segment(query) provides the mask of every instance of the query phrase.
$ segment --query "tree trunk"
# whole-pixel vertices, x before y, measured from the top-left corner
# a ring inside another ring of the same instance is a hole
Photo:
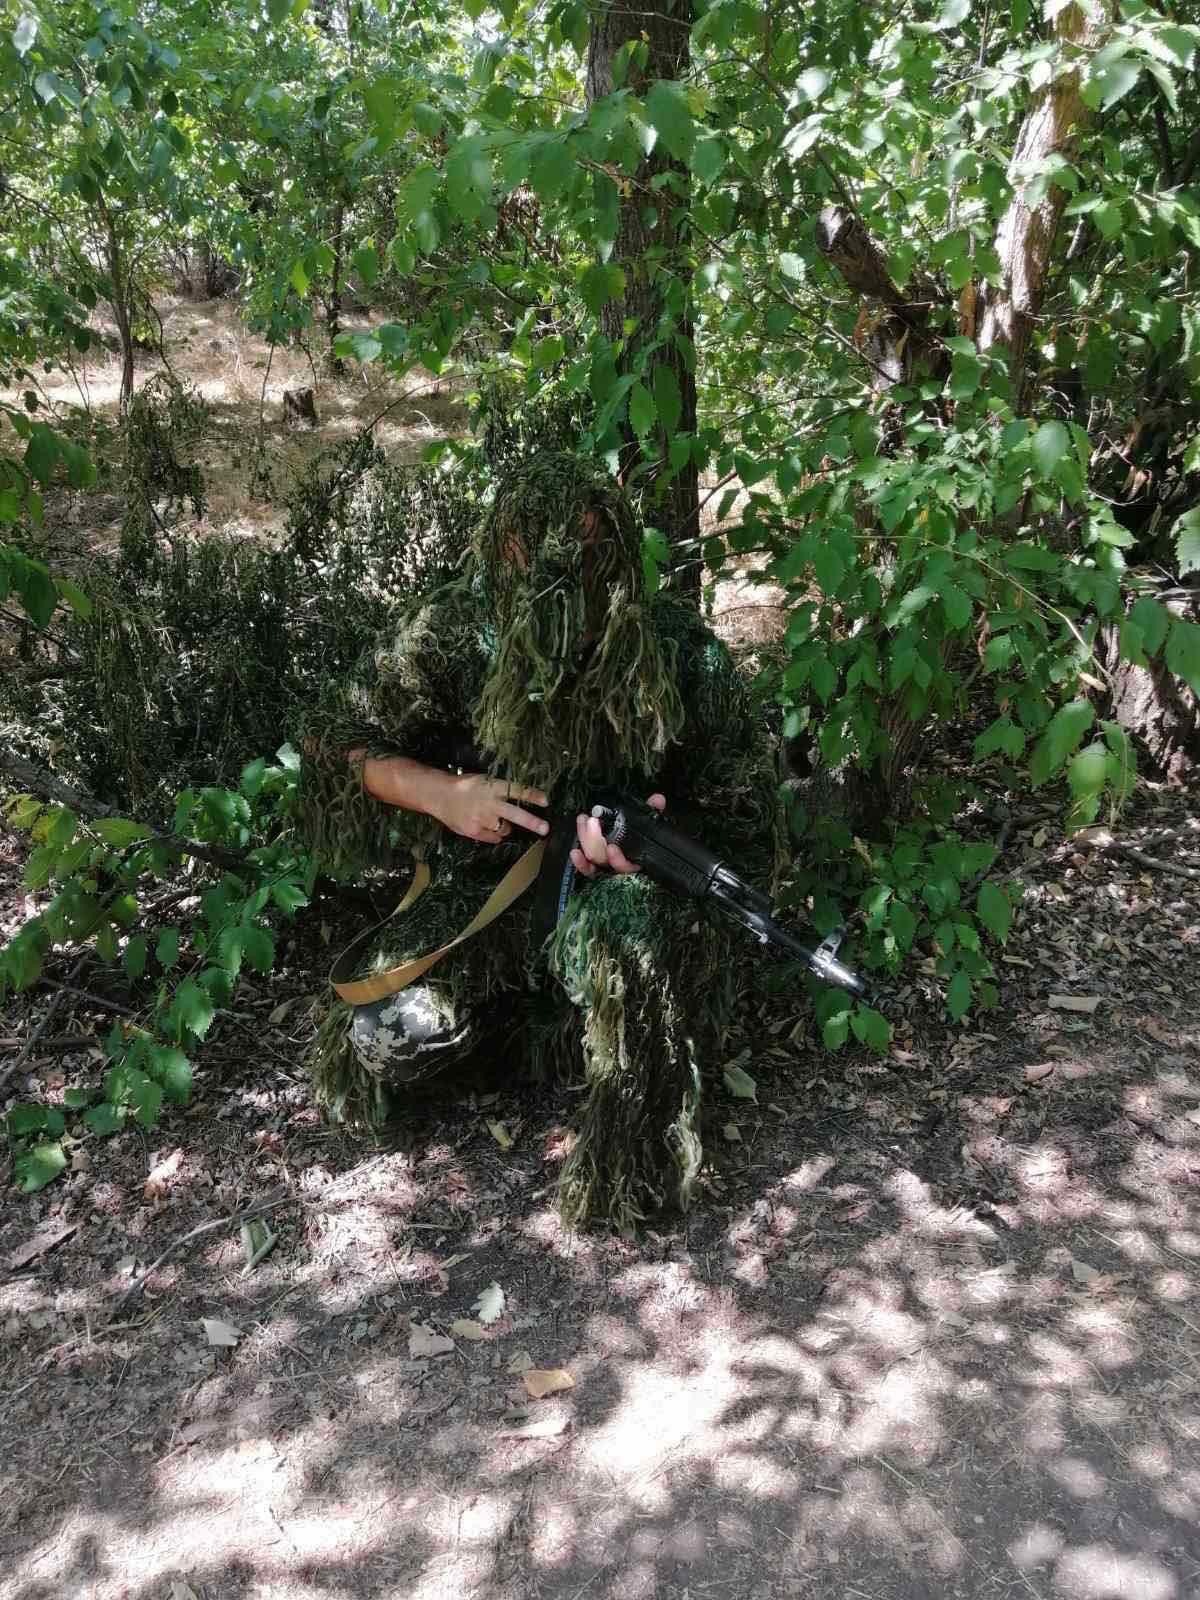
[[[1140,667],[1120,658],[1116,626],[1104,627],[1097,642],[1098,656],[1112,677],[1110,716],[1143,747],[1160,775],[1172,786],[1185,787],[1200,769],[1200,698],[1180,679],[1169,671],[1161,657],[1152,658],[1148,666]],[[1172,614],[1193,621],[1200,620],[1200,591],[1176,590],[1157,596]]]
[[[997,228],[995,246],[1004,275],[1000,287],[984,291],[977,344],[981,350],[1001,350],[1006,353],[1014,403],[1020,412],[1028,346],[1045,288],[1051,255],[1067,196],[1066,191],[1051,184],[1040,199],[1027,202],[1027,174],[1054,153],[1071,156],[1076,136],[1088,115],[1081,98],[1079,69],[1071,68],[1036,92],[1021,127],[1008,171],[1015,193]],[[1054,26],[1060,40],[1090,53],[1096,49],[1110,26],[1107,15],[1096,21],[1074,3],[1059,12]]]
[[[818,217],[815,235],[819,250],[849,288],[864,301],[853,341],[871,368],[871,386],[877,394],[908,380],[916,373],[945,364],[940,345],[930,337],[929,313],[938,298],[934,284],[918,274],[904,293],[893,282],[883,253],[855,213],[845,206],[826,205]]]
[[[680,416],[673,436],[694,435],[696,427],[696,393],[690,305],[686,294],[691,270],[685,258],[686,198],[670,185],[651,187],[654,180],[669,171],[676,174],[675,185],[688,183],[688,171],[668,156],[660,141],[630,183],[623,185],[612,262],[625,272],[624,295],[607,302],[602,313],[602,328],[613,344],[619,370],[629,371],[639,353],[656,340],[666,307],[664,287],[682,286],[682,310],[674,316],[675,336],[653,353],[643,380],[653,394],[655,371],[665,365],[675,374],[680,397]],[[626,81],[635,94],[643,95],[656,80],[678,80],[688,69],[692,0],[664,0],[661,6],[648,9],[634,0],[607,0],[593,11],[587,65],[587,96],[589,104],[614,92],[613,61],[623,44],[644,40],[648,50],[644,66],[631,68]],[[698,468],[691,456],[668,478],[671,468],[665,464],[670,441],[659,426],[658,439],[663,459],[645,519],[659,527],[672,545],[697,537],[699,526]],[[632,485],[646,470],[633,431],[627,427],[621,457],[621,479]],[[689,563],[687,588],[698,595],[700,583],[699,563]]]
[[[112,291],[110,302],[118,330],[121,345],[122,367],[119,407],[122,412],[127,408],[133,392],[135,372],[134,367],[133,313],[131,283],[126,274],[123,257],[113,215],[102,196],[99,205],[105,228],[106,254],[106,267]]]
[[[340,198],[336,204],[333,221],[333,258],[330,293],[326,305],[326,323],[329,345],[327,362],[330,373],[339,377],[344,371],[344,364],[334,352],[334,343],[340,334],[341,286],[343,255],[344,203]]]

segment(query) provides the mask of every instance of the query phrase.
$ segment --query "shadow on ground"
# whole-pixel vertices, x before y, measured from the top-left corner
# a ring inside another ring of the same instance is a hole
[[[821,1126],[819,1085],[770,1084],[771,1106],[747,1111],[724,1183],[686,1228],[633,1243],[564,1236],[548,1207],[555,1136],[514,1099],[460,1119],[458,1148],[420,1129],[411,1152],[378,1155],[334,1177],[330,1155],[272,1158],[231,1147],[203,1213],[194,1184],[147,1205],[95,1186],[71,1256],[9,1281],[2,1304],[28,1374],[6,1403],[4,1594],[14,1600],[123,1596],[123,1600],[306,1600],[319,1596],[667,1597],[820,1595],[894,1597],[1018,1592],[1092,1600],[1172,1600],[1195,1592],[1200,1573],[1200,1240],[1194,1199],[1200,1170],[1200,1066],[1195,1032],[1113,1042],[1085,1036],[1047,1061],[1017,1022],[1004,1035],[1006,1065],[959,1069],[957,1091],[905,1089],[907,1129],[886,1128],[874,1098],[893,1096],[897,1072],[848,1068],[839,1090],[848,1118]],[[120,1285],[119,1244],[148,1260],[193,1217],[273,1187],[289,1168],[297,1203],[277,1213],[278,1247],[249,1277],[232,1228],[161,1268],[116,1326],[105,1327],[102,1293]],[[442,1357],[409,1358],[413,1328],[448,1329],[492,1281],[505,1290],[504,1316]],[[574,1388],[535,1403],[514,1371],[526,1361],[571,1372]],[[235,1350],[208,1350],[199,1317],[221,1316],[243,1331]],[[91,1289],[72,1288],[69,1260],[104,1267]],[[505,1154],[482,1127],[501,1115],[518,1140]]]

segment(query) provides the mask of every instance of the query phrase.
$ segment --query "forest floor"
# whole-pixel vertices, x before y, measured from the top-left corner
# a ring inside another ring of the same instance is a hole
[[[757,1102],[710,1089],[703,1189],[690,1217],[654,1221],[635,1239],[565,1233],[552,1205],[575,1095],[516,1087],[510,1061],[415,1104],[388,1146],[367,1147],[321,1126],[306,1096],[303,1062],[328,953],[362,913],[320,903],[282,930],[276,972],[244,982],[198,1054],[195,1101],[154,1130],[80,1141],[64,1179],[31,1196],[6,1183],[0,1219],[0,1595],[5,1600],[651,1600],[991,1600],[1190,1600],[1200,1592],[1200,830],[1193,797],[1143,784],[1118,836],[1156,865],[1062,838],[1059,812],[1021,800],[997,870],[1027,886],[1002,963],[1001,1008],[951,1027],[919,973],[882,998],[896,1033],[888,1054],[822,1050],[806,1006],[747,979],[730,1056],[757,1080]],[[69,1042],[103,1035],[128,994],[100,967],[73,980],[81,995],[40,986],[0,1008],[0,1104],[62,1090],[96,1070],[94,1050]],[[0,938],[26,915],[22,837],[0,831]],[[240,1219],[263,1205],[275,1246],[247,1271]],[[53,1021],[28,1059],[19,1054],[53,1002]]]

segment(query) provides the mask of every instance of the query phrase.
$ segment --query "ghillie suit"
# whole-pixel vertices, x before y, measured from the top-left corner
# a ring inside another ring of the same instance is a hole
[[[529,840],[483,846],[451,833],[430,817],[384,806],[367,793],[349,751],[407,756],[432,766],[464,765],[546,790],[554,816],[575,816],[598,785],[667,795],[670,815],[769,889],[781,836],[772,756],[730,657],[692,609],[669,596],[643,594],[640,531],[626,501],[607,475],[572,456],[550,454],[518,467],[499,487],[460,575],[400,612],[354,680],[331,685],[302,728],[301,825],[325,870],[348,877],[397,866],[411,850],[430,861],[434,885],[406,915],[386,925],[362,972],[381,970],[437,947],[463,928]],[[474,1044],[501,1046],[510,1029],[533,1073],[584,1073],[588,1092],[560,1187],[562,1213],[571,1223],[604,1218],[622,1226],[664,1206],[687,1204],[698,1171],[701,1072],[714,1062],[731,1001],[732,942],[726,928],[636,874],[583,883],[550,938],[533,938],[529,895],[484,935],[456,950],[388,1014],[411,1035],[394,1072],[389,1061],[390,1028],[365,1039],[350,1008],[334,1003],[320,1030],[312,1067],[318,1097],[332,1117],[361,1124],[379,1121],[402,1082],[458,1060]],[[580,530],[598,526],[598,540],[585,549]],[[422,1060],[421,1038],[438,1046]]]

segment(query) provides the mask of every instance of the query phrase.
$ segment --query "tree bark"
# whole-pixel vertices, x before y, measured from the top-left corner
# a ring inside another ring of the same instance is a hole
[[[668,156],[660,142],[639,168],[632,182],[622,186],[616,238],[611,260],[626,274],[624,294],[606,303],[601,318],[603,330],[613,344],[619,369],[629,371],[639,353],[657,337],[665,306],[663,287],[677,277],[684,290],[683,310],[674,320],[683,345],[673,338],[654,352],[643,380],[652,393],[655,369],[667,365],[676,376],[682,408],[675,435],[695,435],[697,417],[691,311],[686,295],[691,272],[685,258],[686,195],[678,193],[678,184],[688,185],[688,171]],[[586,81],[588,105],[614,92],[614,59],[623,45],[644,39],[647,47],[645,66],[630,70],[626,81],[635,94],[643,95],[656,80],[679,80],[688,70],[692,0],[667,0],[649,9],[634,0],[603,0],[592,12]],[[699,525],[698,468],[691,457],[667,481],[667,468],[651,490],[653,505],[648,515],[672,545],[697,536]],[[645,469],[633,430],[626,427],[621,459],[622,481],[636,480]],[[692,563],[686,588],[698,595],[700,583],[699,563]],[[654,179],[670,171],[675,174],[674,184],[651,188]],[[669,442],[658,430],[664,458]]]
[[[135,357],[132,322],[133,317],[131,284],[126,274],[123,256],[113,215],[102,195],[99,204],[105,228],[106,252],[106,266],[112,289],[111,304],[121,343],[122,367],[119,407],[122,413],[127,408],[133,392],[135,373],[134,361]]]
[[[937,297],[934,284],[922,277],[915,278],[906,294],[892,280],[883,252],[854,212],[845,206],[829,205],[820,212],[815,232],[817,247],[847,286],[865,302],[853,340],[872,369],[871,384],[877,394],[910,378],[916,370],[937,365],[938,354],[929,335],[929,312]]]
[[[1079,68],[1073,67],[1036,92],[1019,131],[1008,171],[1015,193],[998,226],[994,244],[1004,273],[1001,286],[985,291],[977,343],[981,351],[1000,350],[1006,353],[1014,403],[1020,411],[1030,339],[1045,290],[1051,256],[1067,197],[1066,191],[1053,185],[1032,205],[1026,198],[1030,171],[1055,152],[1069,157],[1088,114],[1081,97]],[[1106,13],[1098,19],[1072,3],[1059,12],[1054,25],[1060,41],[1086,52],[1096,49],[1111,26]]]
[[[1105,626],[1097,641],[1098,656],[1111,675],[1111,717],[1142,746],[1158,772],[1172,787],[1186,787],[1200,768],[1200,697],[1168,669],[1161,657],[1151,659],[1148,666],[1138,666],[1121,657],[1116,626]],[[1195,622],[1200,614],[1200,591],[1176,590],[1157,596],[1172,614]]]
[[[327,364],[329,372],[335,376],[343,375],[344,364],[334,351],[334,344],[340,334],[341,286],[344,242],[344,203],[340,196],[336,203],[333,218],[333,260],[330,291],[326,306],[326,325],[328,341]]]

